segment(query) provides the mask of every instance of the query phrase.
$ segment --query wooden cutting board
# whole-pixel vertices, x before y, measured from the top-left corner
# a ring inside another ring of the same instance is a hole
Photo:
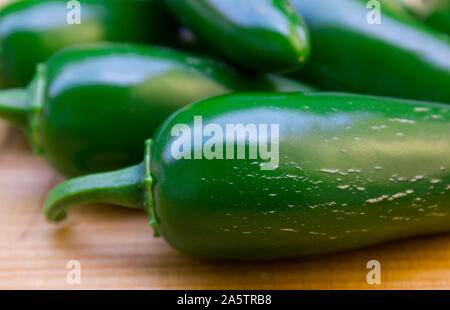
[[[64,223],[56,225],[45,222],[42,215],[42,207],[45,193],[62,179],[41,160],[33,155],[23,135],[0,121],[0,288],[9,289],[217,289],[450,289],[450,234],[394,243],[342,254],[317,258],[260,262],[205,262],[188,257],[173,250],[161,239],[153,238],[146,213],[106,205],[93,205],[76,208],[70,211],[70,219]],[[369,260],[377,260],[380,264],[381,284],[368,285],[366,278],[369,270],[366,265]],[[69,284],[66,279],[69,271],[67,264],[71,259],[80,262],[81,284]]]

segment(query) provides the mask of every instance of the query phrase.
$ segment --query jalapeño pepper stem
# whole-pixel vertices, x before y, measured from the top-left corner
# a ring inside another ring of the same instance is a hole
[[[28,121],[28,112],[27,93],[26,89],[12,89],[8,90],[2,90],[0,93],[0,118],[4,119],[13,125],[22,128],[26,128]]]
[[[137,209],[145,209],[144,200],[144,196],[145,168],[143,163],[131,167],[111,172],[94,174],[73,179],[65,182],[54,188],[47,197],[45,203],[45,216],[47,220],[55,222],[63,220],[66,216],[67,209],[72,206],[89,203],[111,203]]]
[[[53,222],[58,222],[65,219],[67,209],[72,206],[90,203],[110,203],[126,207],[145,210],[150,217],[150,225],[154,230],[155,236],[159,236],[158,223],[153,202],[152,191],[152,185],[153,181],[150,170],[152,140],[148,139],[145,143],[145,152],[144,161],[137,165],[115,171],[95,174],[75,178],[62,183],[55,187],[46,197],[44,212],[46,219]]]

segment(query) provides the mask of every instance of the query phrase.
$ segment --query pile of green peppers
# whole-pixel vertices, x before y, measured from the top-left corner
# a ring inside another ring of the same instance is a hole
[[[421,11],[407,5],[401,0],[61,0],[14,1],[0,11],[0,116],[26,134],[34,151],[59,172],[70,178],[50,191],[44,205],[45,218],[54,222],[63,220],[69,207],[87,203],[109,203],[142,210],[148,214],[155,236],[162,236],[173,247],[192,256],[208,259],[270,259],[316,255],[353,249],[394,240],[450,231],[450,41],[448,35],[448,6],[438,3]]]

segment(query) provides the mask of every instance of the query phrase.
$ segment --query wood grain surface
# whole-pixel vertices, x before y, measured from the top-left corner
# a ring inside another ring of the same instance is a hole
[[[188,257],[173,250],[161,239],[153,238],[146,213],[104,205],[90,205],[71,210],[69,220],[57,225],[45,222],[42,215],[43,200],[47,191],[62,179],[41,160],[33,155],[23,135],[0,121],[0,289],[313,289],[450,289],[450,234],[394,243],[346,253],[318,258],[264,262],[205,262]],[[369,285],[365,279],[370,270],[365,267],[369,260],[378,260],[381,265],[381,285]],[[81,285],[72,285],[67,283],[67,262],[77,260],[81,265]],[[6,1],[0,0],[0,5]]]
[[[147,215],[138,211],[103,205],[92,205],[71,209],[68,221],[57,225],[45,222],[42,215],[42,207],[45,193],[62,179],[41,160],[32,154],[26,140],[22,134],[0,122],[0,288],[7,289],[221,289],[450,289],[450,234],[394,243],[327,257],[265,262],[205,262],[188,257],[173,250],[160,238],[153,238]],[[81,285],[71,285],[66,282],[67,262],[75,259],[81,263]],[[378,260],[381,265],[381,285],[369,285],[365,279],[370,270],[365,267],[369,260]]]

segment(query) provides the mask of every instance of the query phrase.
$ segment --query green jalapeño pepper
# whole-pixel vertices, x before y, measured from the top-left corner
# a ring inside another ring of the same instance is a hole
[[[412,16],[419,19],[430,26],[435,28],[438,30],[450,35],[450,0],[430,0],[422,1],[400,0],[382,0],[383,5],[385,4],[389,6],[397,6],[401,8]]]
[[[442,5],[435,8],[434,10],[427,12],[428,13],[421,16],[425,23],[436,29],[445,33],[450,36],[450,1],[446,0],[447,1],[441,1]],[[416,14],[420,14],[418,11]]]
[[[311,89],[290,79],[274,75],[245,76],[220,62],[210,59],[197,57],[191,54],[158,47],[146,47],[115,43],[92,43],[66,49],[56,54],[45,64],[40,65],[36,77],[27,89],[13,89],[0,92],[0,115],[26,131],[37,153],[43,155],[51,165],[64,174],[70,176],[121,168],[139,162],[142,158],[142,145],[146,139],[166,117],[184,105],[207,97],[239,90],[306,91]]]
[[[59,185],[48,194],[45,207],[46,218],[51,221],[63,220],[68,207],[83,203],[101,202],[112,203],[147,210],[156,233],[160,234],[175,248],[190,255],[211,259],[268,259],[312,255],[358,248],[392,240],[450,231],[450,113],[448,105],[354,95],[325,93],[242,93],[210,98],[181,109],[166,120],[148,143],[144,163],[123,170],[73,179]]]
[[[170,37],[167,33],[170,25],[158,0],[80,0],[76,1],[62,0],[30,0],[15,2],[7,6],[0,11],[0,85],[4,87],[15,87],[27,85],[33,77],[37,64],[46,60],[53,54],[60,49],[75,43],[99,41],[116,41],[161,43],[166,41],[165,37]]]
[[[353,0],[293,0],[293,4],[304,17],[311,34],[312,53],[309,61],[298,75],[325,89],[407,98],[450,103],[450,41],[448,37],[432,29],[413,19],[380,5],[379,1]]]
[[[402,0],[408,7],[411,12],[420,19],[430,26],[435,28],[438,30],[450,35],[450,0],[438,0],[418,1],[414,2]]]
[[[297,69],[307,60],[309,53],[309,38],[307,29],[303,21],[288,0],[164,0],[176,15],[198,35],[201,42],[211,47],[216,53],[238,65],[252,69],[268,71],[283,71]]]

